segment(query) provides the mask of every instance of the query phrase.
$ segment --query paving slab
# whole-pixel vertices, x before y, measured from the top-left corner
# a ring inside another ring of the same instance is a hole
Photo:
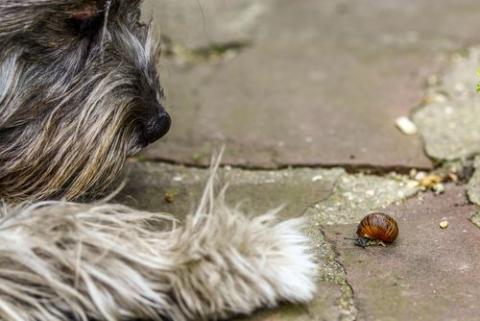
[[[480,9],[476,0],[438,0],[433,6],[430,0],[383,1],[305,0],[298,2],[277,0],[268,3],[249,35],[250,46],[239,51],[232,57],[184,66],[167,57],[159,63],[161,78],[166,89],[168,105],[173,116],[173,128],[165,139],[151,146],[143,155],[150,160],[166,160],[189,164],[207,164],[210,147],[225,143],[228,147],[225,159],[227,163],[243,166],[270,168],[291,165],[339,165],[430,168],[432,164],[424,154],[419,137],[402,135],[394,126],[395,119],[408,113],[422,99],[425,80],[447,63],[447,53],[471,44],[478,39]],[[211,8],[211,0],[202,5],[208,16],[203,20],[207,30],[221,28],[221,23],[207,12],[221,12]],[[179,19],[175,23],[185,29],[200,32],[203,28],[196,18],[191,21]],[[163,13],[154,14],[154,23],[162,24]],[[243,13],[245,1],[240,1],[238,12]],[[198,16],[201,10],[192,5],[190,9]],[[251,7],[264,1],[248,1]],[[163,8],[161,3],[173,1],[161,0],[157,6]],[[215,39],[216,31],[208,31]],[[246,18],[246,25],[251,26],[252,22]],[[226,6],[226,1],[216,0]]]
[[[384,210],[398,220],[400,231],[397,241],[390,247],[371,247],[364,249],[355,246],[344,237],[353,237],[357,224],[324,226],[327,239],[334,243],[334,247],[339,254],[338,259],[347,272],[347,281],[352,286],[356,305],[359,311],[358,320],[370,321],[423,320],[429,321],[478,320],[478,298],[480,294],[480,246],[480,229],[470,222],[470,217],[476,210],[475,206],[467,204],[465,187],[447,186],[446,192],[438,197],[431,194],[422,194],[399,205],[390,206]],[[448,229],[440,229],[439,222],[443,220],[448,220],[449,224]]]
[[[452,55],[450,64],[443,74],[437,80],[433,79],[425,99],[427,104],[414,113],[413,120],[417,125],[424,141],[427,154],[431,157],[440,161],[447,160],[467,159],[480,152],[480,108],[480,95],[476,91],[476,85],[480,79],[476,72],[480,65],[480,48],[474,47],[465,52]]]

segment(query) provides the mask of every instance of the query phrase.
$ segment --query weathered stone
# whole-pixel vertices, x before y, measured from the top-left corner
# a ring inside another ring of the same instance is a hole
[[[383,177],[359,174],[357,175],[345,175],[340,178],[329,198],[316,204],[308,210],[307,214],[313,217],[315,224],[319,225],[348,224],[357,222],[369,212],[383,209],[391,204],[412,196],[419,191],[419,185],[414,181],[410,180],[404,176],[399,176],[393,175],[389,177]]]
[[[479,152],[480,150],[480,119],[476,116],[480,114],[480,98],[475,98],[470,100],[454,101],[432,104],[422,109],[416,114],[414,118],[419,127],[425,142],[426,152],[433,158],[440,160],[446,160],[465,159]]]
[[[448,186],[445,194],[438,196],[431,194],[421,195],[400,205],[394,205],[384,210],[397,219],[400,230],[399,238],[393,245],[386,247],[371,247],[364,249],[354,246],[352,242],[344,239],[354,233],[357,225],[331,225],[324,228],[327,238],[335,244],[335,248],[339,254],[339,260],[348,272],[347,279],[354,291],[356,305],[359,310],[358,320],[398,321],[403,320],[447,321],[456,320],[478,320],[478,297],[480,293],[480,249],[479,244],[480,230],[469,221],[471,214],[477,209],[473,206],[466,204],[465,189],[461,187]],[[438,223],[446,219],[449,223],[448,229],[441,229]]]
[[[255,167],[274,167],[288,165],[342,165],[396,167],[432,167],[430,162],[424,155],[419,137],[403,135],[394,125],[395,119],[408,114],[412,106],[416,105],[424,94],[422,87],[428,76],[446,63],[444,52],[450,52],[476,38],[480,23],[474,7],[478,5],[475,0],[441,0],[432,5],[430,0],[402,2],[382,1],[347,2],[338,0],[306,0],[297,2],[274,0],[257,24],[251,45],[227,61],[209,62],[187,68],[176,65],[173,60],[163,60],[159,66],[162,80],[167,92],[167,106],[172,106],[173,126],[165,140],[151,146],[144,154],[150,160],[168,160],[183,163],[206,164],[211,147],[226,143],[228,148],[225,159],[227,163]],[[188,30],[202,30],[201,25],[195,19],[190,25],[187,20],[181,23]],[[195,14],[201,15],[200,9],[191,7]],[[218,0],[227,7],[232,3]],[[161,13],[154,21],[163,19]],[[433,15],[436,19],[425,19]]]
[[[480,48],[471,48],[466,56],[454,55],[452,59],[452,64],[443,77],[431,88],[426,100],[428,104],[416,112],[413,118],[425,142],[426,153],[433,158],[444,160],[464,159],[480,152],[480,109],[480,96],[476,92],[475,87],[478,77],[475,73],[480,63]]]

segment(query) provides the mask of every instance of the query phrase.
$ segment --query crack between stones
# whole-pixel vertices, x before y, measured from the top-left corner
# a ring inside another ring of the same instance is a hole
[[[306,229],[306,233],[312,241],[312,249],[320,247],[323,241],[325,252],[323,258],[318,250],[314,250],[316,258],[325,265],[326,270],[323,271],[323,276],[321,274],[319,280],[325,282],[329,282],[337,285],[340,289],[340,296],[336,298],[336,304],[340,311],[337,321],[357,321],[358,315],[358,309],[355,297],[355,293],[353,288],[347,279],[347,271],[345,267],[339,259],[340,254],[333,242],[327,238],[322,225],[315,224],[315,219],[313,215],[308,215],[309,208],[320,202],[327,200],[333,195],[342,177],[347,174],[343,174],[338,176],[334,182],[330,193],[321,200],[318,200],[305,208],[301,216],[310,221]],[[309,310],[307,315],[312,316]],[[322,270],[319,268],[320,274]]]
[[[410,166],[398,165],[385,166],[368,164],[348,164],[344,163],[326,164],[308,164],[302,163],[282,164],[271,166],[247,165],[232,164],[228,163],[224,163],[220,167],[225,167],[227,166],[233,169],[237,169],[255,171],[270,171],[292,169],[327,169],[342,168],[349,174],[357,174],[361,173],[370,175],[381,176],[393,173],[402,174],[407,174],[412,170],[429,172],[439,167]],[[143,162],[147,162],[180,166],[187,168],[200,169],[204,169],[209,168],[209,165],[203,164],[196,164],[189,162],[181,162],[169,159],[156,157],[155,159],[141,160]]]
[[[319,231],[330,248],[330,249],[333,254],[333,258],[332,263],[340,268],[340,272],[341,278],[335,282],[341,289],[341,295],[338,299],[338,305],[342,310],[343,313],[338,317],[338,321],[357,321],[358,315],[359,310],[355,298],[355,293],[354,289],[347,279],[347,271],[343,263],[339,260],[340,254],[335,245],[335,243],[328,239],[322,229],[320,227]]]

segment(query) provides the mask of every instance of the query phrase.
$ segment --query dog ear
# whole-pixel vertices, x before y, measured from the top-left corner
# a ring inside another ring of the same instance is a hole
[[[97,3],[93,2],[88,2],[79,7],[73,8],[75,9],[70,10],[69,14],[72,19],[80,21],[84,21],[92,19],[99,15],[99,9]]]
[[[96,15],[98,6],[106,0],[85,0],[81,1],[77,0],[1,0],[0,5],[0,39],[11,37],[28,29],[54,12],[63,11],[70,15],[71,18],[85,19],[89,19],[91,15]]]

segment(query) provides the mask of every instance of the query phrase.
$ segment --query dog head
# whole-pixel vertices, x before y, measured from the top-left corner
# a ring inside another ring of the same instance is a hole
[[[98,193],[111,183],[118,175],[127,157],[136,153],[143,147],[164,135],[170,127],[170,118],[162,106],[163,94],[155,67],[156,50],[148,27],[140,22],[140,0],[5,0],[0,5],[0,199],[42,199],[53,196],[74,199],[85,193]]]

